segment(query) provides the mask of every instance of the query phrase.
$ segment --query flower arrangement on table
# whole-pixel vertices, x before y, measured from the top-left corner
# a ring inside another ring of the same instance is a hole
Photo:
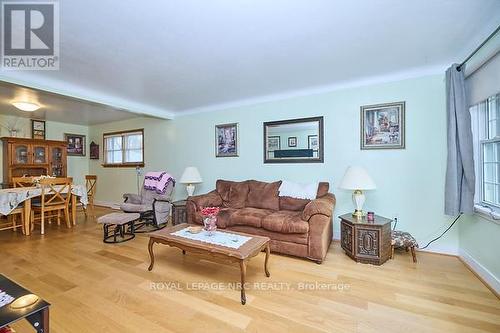
[[[46,175],[40,175],[42,176],[34,177],[32,179],[33,185],[38,186],[39,186],[41,181],[45,179],[53,179],[57,178],[52,176]]]
[[[204,230],[208,232],[208,235],[213,235],[215,232],[217,228],[216,221],[217,223],[217,216],[221,208],[217,207],[206,207],[201,210],[201,214],[203,215]]]

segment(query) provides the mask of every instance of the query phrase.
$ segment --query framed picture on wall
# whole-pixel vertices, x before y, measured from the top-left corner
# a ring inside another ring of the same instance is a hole
[[[405,102],[396,102],[376,105],[361,106],[361,112],[360,136],[361,142],[360,147],[362,150],[377,149],[405,149]]]
[[[90,144],[90,159],[98,160],[99,158],[99,145],[92,141]]]
[[[42,120],[39,120],[31,119],[31,137],[34,139],[42,139],[42,140],[46,139],[46,122]]]
[[[67,155],[70,156],[85,156],[86,152],[85,150],[86,142],[85,143],[86,135],[72,134],[65,133],[64,136],[67,143]]]
[[[281,149],[281,145],[280,140],[281,140],[280,136],[268,136],[267,141],[267,148],[268,152],[272,152],[276,150],[280,150]]]
[[[319,148],[318,136],[316,135],[308,135],[308,149],[313,149],[311,150],[317,151]]]
[[[288,137],[288,147],[297,147],[297,137]]]
[[[216,157],[238,157],[238,123],[231,123],[229,124],[215,125],[216,154]]]

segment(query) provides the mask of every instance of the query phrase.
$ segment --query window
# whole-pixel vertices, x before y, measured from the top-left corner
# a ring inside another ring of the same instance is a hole
[[[480,103],[474,105],[470,108],[474,143],[474,156],[476,171],[476,197],[475,199],[478,210],[485,209],[489,213],[494,212],[497,216],[500,212],[500,94],[497,94]]]
[[[134,130],[121,132],[107,133],[103,135],[104,149],[104,166],[113,167],[117,167],[140,166],[144,166],[144,133],[143,128],[139,130]]]

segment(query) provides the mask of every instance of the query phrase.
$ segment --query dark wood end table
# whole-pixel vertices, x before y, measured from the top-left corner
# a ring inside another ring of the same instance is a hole
[[[174,247],[181,249],[183,254],[187,252],[193,253],[200,257],[211,261],[227,263],[238,263],[240,267],[241,287],[241,304],[245,305],[246,301],[245,287],[247,262],[253,257],[257,256],[260,252],[265,250],[266,254],[264,265],[265,276],[270,277],[268,264],[270,253],[270,238],[231,231],[226,232],[246,236],[251,238],[237,249],[208,243],[173,235],[174,232],[187,228],[190,224],[180,224],[172,227],[167,227],[163,229],[149,234],[150,239],[148,246],[151,261],[148,270],[151,271],[154,266],[154,261],[153,244],[159,243]]]
[[[183,223],[187,223],[187,210],[186,205],[187,201],[185,200],[179,200],[181,201],[176,201],[172,203],[172,224],[175,225],[181,224]]]
[[[24,318],[31,324],[37,333],[49,333],[49,303],[40,298],[34,304],[24,308],[19,309],[15,309],[10,306],[10,304],[0,307],[0,328],[4,327]],[[27,294],[33,294],[30,291],[22,287],[5,276],[0,273],[0,289],[16,299]]]
[[[361,219],[354,217],[349,213],[339,217],[341,220],[341,246],[347,255],[357,262],[366,263],[377,265],[381,265],[391,257],[391,224],[392,220],[376,215],[373,222],[367,221],[365,216]]]

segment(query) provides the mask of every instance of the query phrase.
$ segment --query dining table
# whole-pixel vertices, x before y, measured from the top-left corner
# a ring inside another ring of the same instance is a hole
[[[23,204],[24,216],[23,222],[25,235],[31,235],[31,203],[33,199],[42,195],[42,188],[35,186],[33,187],[23,187],[0,189],[0,215],[8,216],[8,215],[21,204]],[[87,190],[85,185],[77,184],[71,184],[71,215],[72,225],[76,225],[76,216],[77,196],[81,204],[85,207],[88,203]],[[53,187],[56,189],[62,185],[58,185]]]

